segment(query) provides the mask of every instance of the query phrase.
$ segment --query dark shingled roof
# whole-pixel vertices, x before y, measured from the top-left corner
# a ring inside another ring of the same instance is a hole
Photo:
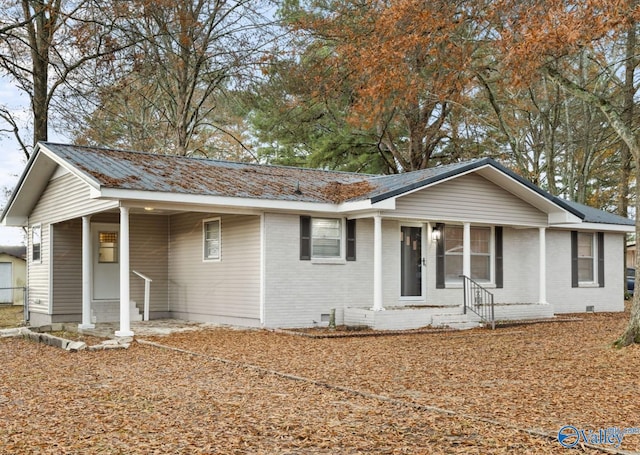
[[[584,222],[608,224],[628,225],[631,226],[635,225],[635,221],[624,217],[591,207],[575,202],[567,200],[562,200],[567,204],[584,215]]]
[[[338,203],[365,200],[370,200],[375,203],[442,180],[488,165],[494,167],[530,189],[587,222],[626,225],[633,225],[634,221],[553,196],[492,159],[484,158],[394,175],[375,175],[314,169],[232,162],[200,158],[153,154],[129,151],[51,143],[41,143],[49,150],[94,180],[103,188],[229,197],[306,202]]]

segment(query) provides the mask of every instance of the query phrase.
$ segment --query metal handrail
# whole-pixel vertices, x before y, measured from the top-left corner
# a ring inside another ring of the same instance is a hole
[[[478,315],[483,322],[490,324],[493,331],[495,328],[495,320],[494,295],[481,286],[481,285],[465,275],[461,275],[463,280],[464,298],[464,314],[467,314],[467,309]]]
[[[132,272],[144,280],[145,284],[144,303],[143,321],[149,321],[149,312],[150,290],[150,283],[154,280],[134,270]]]

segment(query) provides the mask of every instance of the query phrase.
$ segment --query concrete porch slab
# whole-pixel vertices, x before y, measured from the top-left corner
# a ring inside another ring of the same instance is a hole
[[[210,323],[202,323],[187,321],[176,319],[157,319],[159,320],[141,321],[131,321],[130,328],[135,336],[164,336],[179,332],[184,332],[201,330],[215,325]],[[89,335],[106,338],[115,338],[115,333],[120,327],[118,322],[110,322],[108,323],[97,323],[95,328],[89,329],[79,329],[78,331],[84,334]]]
[[[403,330],[414,329],[431,326],[433,321],[433,316],[441,314],[456,315],[462,314],[458,307],[426,307],[389,307],[381,311],[376,311],[366,308],[361,308],[349,307],[344,309],[344,324],[348,326],[366,326],[376,330]]]
[[[375,330],[404,330],[415,329],[429,326],[436,327],[469,328],[480,326],[480,318],[472,312],[464,315],[462,306],[397,306],[388,307],[381,311],[377,311],[367,308],[358,308],[352,307],[344,309],[344,324],[348,326],[366,326]],[[519,321],[532,319],[546,319],[554,317],[553,305],[532,303],[496,303],[494,309],[496,321]]]

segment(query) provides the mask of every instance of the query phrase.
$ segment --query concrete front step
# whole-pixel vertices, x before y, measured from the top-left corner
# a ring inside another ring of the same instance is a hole
[[[432,319],[432,325],[435,327],[448,327],[461,330],[474,328],[482,326],[482,323],[479,317],[473,313],[467,314],[446,314],[434,315]]]
[[[92,323],[117,322],[120,320],[120,305],[118,301],[104,301],[100,302],[92,302]],[[137,306],[135,301],[131,301],[129,306],[130,312],[130,321],[142,321],[142,316]]]
[[[381,311],[376,311],[370,308],[348,307],[344,309],[344,324],[348,326],[365,326],[378,330],[406,330],[430,326],[434,327],[471,328],[483,325],[479,316],[470,310],[464,315],[462,306],[429,305],[415,306],[390,306]],[[528,303],[501,303],[494,306],[496,321],[521,320],[547,318],[553,317],[553,306],[548,304]]]

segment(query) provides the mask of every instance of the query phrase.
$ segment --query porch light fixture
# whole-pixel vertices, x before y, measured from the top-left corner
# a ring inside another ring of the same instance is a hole
[[[441,230],[437,227],[434,226],[432,229],[431,233],[431,237],[434,242],[437,242],[441,237]]]
[[[144,207],[144,210],[147,211],[154,211],[154,208],[152,207]]]

